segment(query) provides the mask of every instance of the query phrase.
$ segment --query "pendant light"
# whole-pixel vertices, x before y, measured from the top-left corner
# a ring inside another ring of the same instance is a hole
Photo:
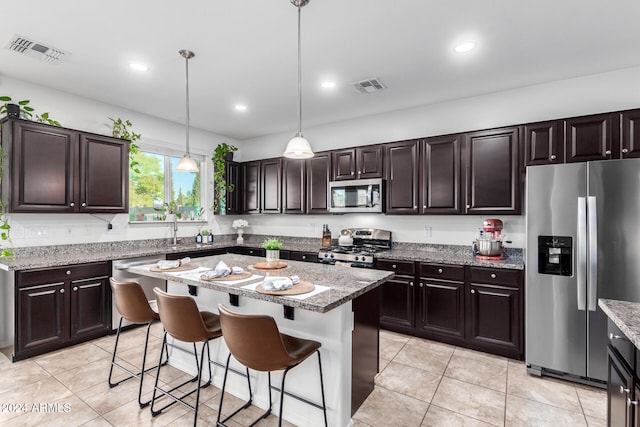
[[[308,4],[309,0],[290,0],[292,4],[298,8],[298,131],[294,138],[289,141],[283,155],[288,158],[301,159],[312,158],[314,154],[309,143],[302,134],[301,126],[302,120],[302,111],[301,80],[301,59],[300,24],[301,8]]]
[[[188,50],[180,50],[178,54],[185,58],[186,70],[186,152],[182,159],[178,163],[175,170],[187,172],[199,172],[198,166],[195,160],[191,158],[189,148],[189,126],[190,122],[189,109],[189,76],[188,65],[189,59],[193,58],[195,54]]]

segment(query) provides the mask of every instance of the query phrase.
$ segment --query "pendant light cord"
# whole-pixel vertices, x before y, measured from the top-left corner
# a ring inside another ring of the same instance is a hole
[[[186,66],[186,122],[186,155],[190,157],[189,140],[190,115],[189,102],[189,56],[185,56]]]
[[[301,127],[302,119],[302,110],[301,79],[301,9],[301,5],[297,6],[298,10],[298,120],[298,136],[302,137]]]

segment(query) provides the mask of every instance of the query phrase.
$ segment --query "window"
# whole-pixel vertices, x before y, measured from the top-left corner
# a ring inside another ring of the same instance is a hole
[[[176,166],[181,157],[143,151],[139,151],[134,158],[138,163],[138,172],[129,169],[129,215],[131,221],[142,221],[165,220],[167,211],[171,208],[177,215],[179,219],[199,219],[204,211],[203,206],[200,172],[195,173],[176,171]]]

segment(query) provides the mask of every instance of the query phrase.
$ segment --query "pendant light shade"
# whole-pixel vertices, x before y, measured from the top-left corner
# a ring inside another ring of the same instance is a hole
[[[196,161],[191,158],[189,150],[189,128],[190,124],[189,105],[189,76],[188,65],[189,59],[195,57],[194,53],[188,50],[180,50],[178,54],[185,58],[186,70],[186,141],[186,152],[182,159],[178,163],[175,170],[187,172],[200,172]]]
[[[308,141],[303,137],[301,128],[302,118],[301,76],[301,39],[300,35],[301,21],[301,8],[307,4],[309,0],[290,0],[292,4],[298,8],[298,133],[288,143],[283,156],[288,158],[301,159],[312,158],[314,154]]]

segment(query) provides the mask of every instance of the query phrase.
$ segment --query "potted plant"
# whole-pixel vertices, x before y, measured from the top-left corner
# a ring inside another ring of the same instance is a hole
[[[274,268],[278,266],[280,261],[279,254],[280,250],[282,247],[282,242],[275,238],[268,238],[263,241],[262,246],[266,251],[266,260],[269,267]]]
[[[213,244],[213,235],[211,231],[206,229],[202,229],[204,230],[201,230],[201,235],[203,239],[203,243]]]
[[[237,239],[236,240],[238,244],[242,244],[244,243],[243,236],[244,228],[249,226],[248,222],[246,220],[242,219],[237,219],[233,221],[232,226],[237,231],[238,235]]]
[[[123,121],[120,117],[116,119],[110,118],[108,119],[112,121],[112,137],[123,139],[130,141],[129,148],[129,168],[136,173],[140,173],[138,166],[139,162],[134,159],[139,150],[139,146],[134,142],[141,138],[141,134],[133,132],[130,128],[133,124],[128,120]]]
[[[232,183],[227,185],[226,176],[226,162],[233,160],[233,153],[238,149],[234,146],[226,143],[220,143],[217,146],[211,159],[214,167],[213,170],[214,196],[212,211],[224,214],[224,204],[227,192],[233,192],[236,186]]]

